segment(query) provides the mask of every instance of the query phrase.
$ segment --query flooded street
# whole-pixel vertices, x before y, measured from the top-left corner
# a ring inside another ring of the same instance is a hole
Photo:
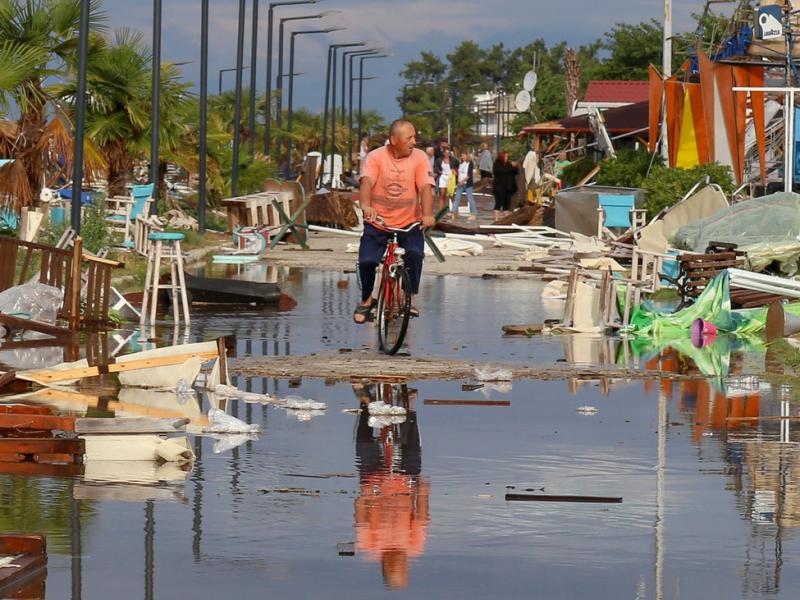
[[[735,348],[715,362],[730,365],[716,377],[702,378],[707,361],[665,348],[637,349],[614,340],[572,336],[502,337],[502,324],[540,322],[560,315],[560,303],[541,304],[539,282],[438,277],[425,279],[420,306],[424,315],[412,324],[409,354],[513,363],[629,363],[639,369],[692,375],[681,379],[516,381],[464,390],[472,381],[410,381],[403,383],[325,383],[325,373],[299,382],[261,377],[233,378],[238,388],[281,396],[296,395],[327,403],[326,412],[301,419],[281,407],[230,400],[227,412],[262,428],[261,434],[232,449],[223,449],[226,440],[196,435],[191,440],[197,458],[190,473],[169,472],[159,485],[104,483],[90,472],[72,477],[0,475],[0,516],[4,529],[48,534],[47,598],[209,598],[229,597],[350,598],[795,598],[799,583],[800,455],[795,421],[762,418],[792,412],[790,389],[754,379],[768,361],[762,347]],[[190,342],[235,333],[239,357],[301,355],[342,349],[375,352],[375,327],[356,327],[350,319],[358,288],[354,275],[308,271],[241,275],[262,280],[274,276],[299,304],[289,311],[246,309],[222,316],[210,309],[194,311]],[[352,412],[375,398],[407,407],[408,415],[379,422]],[[621,498],[621,502],[506,501],[508,494]],[[208,411],[208,399],[174,399],[174,408],[192,414]],[[87,409],[96,417],[123,413],[120,402]],[[126,391],[125,405],[143,401],[146,392]]]

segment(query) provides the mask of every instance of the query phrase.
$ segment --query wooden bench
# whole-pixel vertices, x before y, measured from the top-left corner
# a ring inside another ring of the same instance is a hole
[[[0,593],[3,598],[44,598],[44,584],[47,560],[45,535],[40,534],[2,534],[0,538],[0,556],[15,556],[12,565],[0,568]]]

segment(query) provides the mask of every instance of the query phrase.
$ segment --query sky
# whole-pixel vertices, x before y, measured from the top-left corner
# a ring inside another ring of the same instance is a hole
[[[366,75],[377,79],[364,81],[364,109],[376,109],[389,120],[400,115],[396,100],[403,82],[399,75],[405,63],[418,58],[421,51],[430,50],[442,58],[463,40],[471,40],[485,48],[501,41],[507,48],[516,48],[540,37],[551,43],[563,40],[575,46],[600,38],[617,22],[636,23],[653,18],[663,20],[663,0],[502,0],[498,2],[490,0],[321,0],[317,5],[276,7],[273,58],[277,60],[277,22],[282,17],[340,11],[324,18],[286,23],[286,64],[288,60],[288,31],[342,27],[347,29],[328,34],[296,36],[296,73],[303,73],[295,78],[294,106],[321,112],[323,106],[327,46],[333,43],[366,42],[386,48],[389,58],[364,61]],[[182,67],[186,79],[197,84],[199,80],[200,30],[200,0],[162,0],[162,61],[187,63]],[[216,94],[219,69],[234,67],[236,63],[236,45],[239,1],[235,0],[210,0],[209,91]],[[127,0],[103,0],[109,30],[125,27],[142,31],[149,40],[152,33],[152,3]],[[266,89],[267,21],[268,1],[262,0],[259,6],[259,24],[257,63],[257,88],[261,94]],[[702,11],[703,1],[673,0],[674,32],[685,31],[691,27],[691,13]],[[250,64],[252,0],[246,0],[245,47],[245,66]],[[234,88],[234,72],[223,73],[223,89]],[[249,81],[249,73],[244,71],[245,86]],[[277,68],[273,62],[273,80]]]

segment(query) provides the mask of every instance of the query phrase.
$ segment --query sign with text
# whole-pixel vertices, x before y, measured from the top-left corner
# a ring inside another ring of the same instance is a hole
[[[769,5],[760,7],[757,12],[757,38],[764,40],[774,39],[783,37],[782,13],[782,5]]]

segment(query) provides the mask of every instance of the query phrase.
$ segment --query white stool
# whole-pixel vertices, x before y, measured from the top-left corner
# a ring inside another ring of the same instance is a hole
[[[190,324],[189,308],[184,275],[184,266],[181,251],[181,242],[185,237],[183,233],[169,232],[153,232],[148,235],[148,239],[151,243],[148,252],[148,258],[143,297],[140,324],[144,325],[147,317],[148,301],[150,305],[150,323],[155,324],[158,300],[159,289],[171,289],[174,318],[176,324],[180,322],[180,308],[182,308],[186,325]],[[162,258],[170,260],[170,285],[159,284],[161,262]]]

